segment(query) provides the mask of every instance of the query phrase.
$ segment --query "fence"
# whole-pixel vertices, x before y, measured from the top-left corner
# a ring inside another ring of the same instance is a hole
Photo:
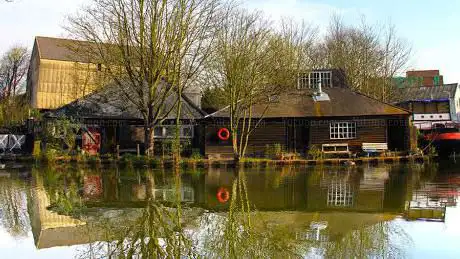
[[[0,134],[0,151],[2,152],[6,152],[21,151],[23,147],[26,142],[26,135],[22,135],[4,134]]]

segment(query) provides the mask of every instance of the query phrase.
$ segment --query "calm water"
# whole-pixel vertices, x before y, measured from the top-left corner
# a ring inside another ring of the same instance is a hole
[[[115,258],[126,257],[163,258],[167,257],[220,258],[336,258],[460,258],[460,205],[456,205],[460,195],[460,165],[447,164],[369,166],[350,168],[331,167],[240,169],[215,168],[203,170],[170,171],[108,168],[95,169],[81,168],[25,168],[0,171],[0,258]]]

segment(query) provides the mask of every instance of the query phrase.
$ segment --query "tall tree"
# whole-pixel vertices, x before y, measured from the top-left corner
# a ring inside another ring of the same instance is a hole
[[[30,58],[29,53],[26,47],[16,46],[11,48],[1,57],[0,64],[0,89],[2,98],[8,98],[16,95],[20,87],[23,82],[28,69],[29,63]]]
[[[86,47],[80,50],[92,56],[92,63],[98,63],[106,71],[108,79],[116,86],[121,96],[136,107],[144,119],[145,140],[146,150],[149,155],[153,155],[154,128],[158,125],[173,111],[180,117],[180,98],[186,85],[200,70],[211,42],[215,26],[217,11],[220,5],[220,0],[173,0],[169,1],[151,0],[93,0],[91,5],[87,7],[77,14],[69,18],[68,30],[76,37],[91,42]],[[174,109],[167,108],[166,102],[173,103]]]
[[[224,94],[230,117],[230,129],[235,160],[245,156],[250,136],[260,123],[264,116],[253,119],[253,106],[257,104],[270,105],[269,98],[294,85],[297,81],[298,72],[306,68],[306,57],[314,34],[309,26],[298,26],[292,22],[285,21],[278,32],[273,29],[270,22],[260,12],[250,12],[240,9],[235,9],[230,7],[223,17],[214,48],[213,55],[207,65],[205,86],[221,88]]]
[[[359,26],[349,26],[344,23],[341,18],[337,16],[333,16],[330,22],[329,29],[326,35],[323,43],[318,45],[318,50],[321,54],[322,65],[325,67],[339,68],[345,71],[349,86],[358,91],[365,94],[379,99],[383,101],[388,101],[394,92],[392,81],[394,77],[406,69],[410,57],[411,49],[407,43],[396,35],[395,27],[391,25],[383,26],[370,26],[363,18]]]

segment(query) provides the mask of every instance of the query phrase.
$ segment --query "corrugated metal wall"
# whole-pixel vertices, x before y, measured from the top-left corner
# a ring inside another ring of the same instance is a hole
[[[36,95],[33,96],[32,104],[34,104],[35,108],[44,109],[53,109],[69,103],[90,93],[99,85],[99,80],[98,66],[94,64],[88,64],[73,62],[46,60],[42,59],[38,67],[39,71],[38,84],[35,84],[36,90]]]

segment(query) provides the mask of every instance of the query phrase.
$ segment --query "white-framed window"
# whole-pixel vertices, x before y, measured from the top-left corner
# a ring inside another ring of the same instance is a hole
[[[298,88],[301,89],[316,88],[318,87],[318,83],[321,82],[321,86],[324,87],[332,87],[332,71],[314,71],[312,72],[299,74],[298,81]]]
[[[353,191],[350,184],[343,180],[333,180],[330,184],[328,188],[328,192],[327,201],[328,206],[341,207],[345,207],[352,206],[353,204]]]
[[[154,137],[157,138],[174,138],[176,133],[176,126],[174,125],[166,125],[162,126],[159,126],[155,127],[154,132]],[[193,138],[194,134],[193,127],[193,125],[181,125],[180,128],[180,137],[183,138]]]
[[[330,125],[330,139],[352,139],[356,138],[356,123],[354,122],[331,122]]]

